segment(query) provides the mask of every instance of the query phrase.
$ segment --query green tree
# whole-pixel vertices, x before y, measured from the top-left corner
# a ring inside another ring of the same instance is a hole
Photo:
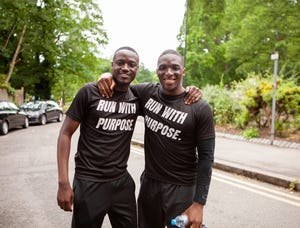
[[[157,82],[158,80],[154,72],[152,72],[146,68],[145,67],[143,63],[141,63],[139,67],[139,69],[134,82],[136,83],[149,82]]]
[[[226,58],[230,61],[237,61],[236,74],[245,75],[249,72],[263,72],[273,68],[273,63],[270,59],[270,55],[277,51],[280,53],[279,63],[281,67],[281,73],[288,77],[295,76],[299,78],[300,74],[300,60],[299,56],[300,48],[299,44],[300,40],[300,25],[298,22],[300,19],[300,4],[298,1],[282,0],[255,1],[247,0],[241,0],[235,1],[231,0],[227,0],[226,15],[226,26],[230,32],[230,39],[226,45]]]
[[[226,64],[224,58],[224,33],[222,29],[222,19],[224,15],[224,8],[225,1],[215,0],[207,1],[188,0],[188,11],[185,16],[188,16],[187,21],[185,21],[181,28],[181,32],[178,37],[181,44],[181,48],[177,49],[183,53],[183,47],[186,41],[186,73],[187,77],[186,80],[187,84],[192,84],[204,86],[205,84],[212,83],[220,83],[222,74],[226,71]],[[185,32],[187,36],[185,38]]]
[[[273,67],[273,63],[269,57],[277,50],[280,55],[279,62],[281,74],[288,78],[293,77],[300,81],[300,59],[299,55],[300,47],[300,24],[298,23],[300,19],[300,5],[299,1],[293,0],[226,0],[219,1],[215,0],[211,1],[205,0],[200,1],[194,0],[187,0],[188,6],[187,20],[183,21],[178,39],[180,43],[179,51],[183,53],[186,49],[186,56],[187,80],[188,84],[193,84],[201,86],[208,84],[217,84],[221,83],[226,84],[246,78],[248,72],[262,73],[266,71],[270,71]]]
[[[2,0],[0,4],[0,21],[1,25],[0,32],[0,42],[2,45],[0,57],[0,73],[7,74],[12,57],[15,52],[22,29],[26,24],[26,30],[22,45],[22,49],[18,55],[17,62],[10,83],[15,87],[25,86],[25,92],[35,95],[41,98],[49,98],[52,92],[51,87],[63,80],[56,74],[63,71],[65,75],[73,75],[72,81],[69,81],[67,87],[71,83],[77,84],[81,81],[86,81],[94,77],[96,68],[93,64],[98,54],[96,49],[100,45],[105,45],[107,41],[106,33],[102,29],[103,23],[101,9],[91,0],[58,1],[54,0],[30,0],[22,1]]]

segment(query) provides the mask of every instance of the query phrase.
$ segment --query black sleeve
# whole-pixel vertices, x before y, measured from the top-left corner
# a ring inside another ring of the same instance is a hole
[[[142,97],[144,92],[145,92],[145,89],[148,85],[148,83],[139,83],[137,84],[132,85],[130,84],[129,86],[131,90],[136,97],[140,98]]]
[[[145,82],[141,83],[135,84],[130,84],[129,86],[132,91],[134,95],[141,99],[146,95],[148,95],[148,96],[154,91],[156,87],[160,85],[159,83]]]
[[[197,176],[196,190],[194,198],[194,201],[204,205],[206,204],[207,197],[208,195],[212,172],[212,168],[214,160],[214,158],[215,138],[209,138],[211,139],[202,140],[198,143],[197,147],[198,153]]]
[[[85,84],[77,93],[71,104],[66,113],[67,116],[74,120],[78,122],[82,122],[84,114],[86,109],[85,104],[87,100],[87,84]]]

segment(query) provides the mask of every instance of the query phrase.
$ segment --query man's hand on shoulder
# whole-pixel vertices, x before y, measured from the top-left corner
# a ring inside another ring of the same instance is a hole
[[[196,102],[202,98],[202,93],[200,89],[198,87],[194,86],[188,86],[185,90],[186,94],[184,98],[184,100],[185,104],[189,104],[188,105]]]
[[[112,97],[113,94],[113,90],[115,86],[115,83],[112,77],[111,73],[106,72],[106,73],[101,74],[100,78],[98,79],[97,84],[99,91],[103,97],[109,98]]]

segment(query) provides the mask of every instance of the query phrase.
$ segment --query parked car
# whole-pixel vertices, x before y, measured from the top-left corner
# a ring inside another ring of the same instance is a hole
[[[6,135],[10,129],[19,128],[19,127],[28,128],[29,124],[29,122],[28,118],[25,113],[18,108],[15,104],[9,101],[0,101],[0,135]]]
[[[25,103],[20,106],[20,109],[24,111],[26,114],[29,120],[30,125],[31,124],[36,123],[43,125],[51,121],[57,120],[55,121],[61,122],[63,118],[63,112],[61,107],[55,102],[50,100],[45,100],[47,101],[30,101]]]

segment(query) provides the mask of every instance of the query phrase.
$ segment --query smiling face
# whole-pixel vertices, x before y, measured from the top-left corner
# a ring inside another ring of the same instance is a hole
[[[115,89],[118,90],[127,90],[127,89],[129,85],[134,79],[138,70],[139,66],[139,58],[137,54],[134,51],[126,49],[119,49],[114,55],[112,65],[112,75],[116,85]]]
[[[185,91],[184,90],[182,83],[185,72],[185,70],[182,57],[178,54],[171,53],[167,53],[162,55],[158,58],[157,75],[163,88],[163,92],[168,95],[178,95]]]

